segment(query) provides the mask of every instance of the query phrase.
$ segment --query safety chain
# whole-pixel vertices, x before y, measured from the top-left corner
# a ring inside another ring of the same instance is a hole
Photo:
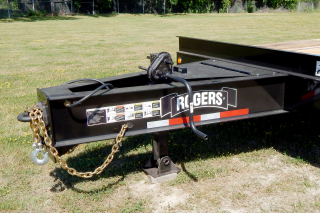
[[[41,109],[36,105],[32,108],[27,108],[25,112],[28,112],[31,119],[30,125],[33,133],[34,142],[37,146],[41,141],[41,137],[42,137],[45,145],[49,148],[51,153],[63,169],[67,170],[70,175],[72,175],[84,178],[91,178],[94,174],[99,174],[110,164],[114,157],[114,155],[118,150],[125,132],[128,127],[128,124],[123,124],[121,129],[115,140],[116,143],[113,145],[111,153],[109,154],[107,158],[102,165],[98,167],[92,172],[78,172],[75,168],[70,168],[64,160],[59,156],[58,151],[52,144],[52,140],[48,134]]]

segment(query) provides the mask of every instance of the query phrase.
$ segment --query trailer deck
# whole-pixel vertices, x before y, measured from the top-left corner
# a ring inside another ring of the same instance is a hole
[[[320,55],[320,39],[313,39],[309,40],[304,40],[292,41],[276,43],[268,44],[255,45],[258,47],[269,48],[269,49],[282,50],[294,52],[303,53],[307,54]]]

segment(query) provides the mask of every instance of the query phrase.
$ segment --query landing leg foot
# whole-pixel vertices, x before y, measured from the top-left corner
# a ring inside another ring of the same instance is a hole
[[[167,137],[168,133],[166,132],[157,132],[159,133],[154,133],[153,138],[153,154],[151,157],[143,167],[144,172],[147,174],[149,179],[151,183],[157,183],[172,180],[176,178],[181,169],[174,164],[168,156],[168,142]]]

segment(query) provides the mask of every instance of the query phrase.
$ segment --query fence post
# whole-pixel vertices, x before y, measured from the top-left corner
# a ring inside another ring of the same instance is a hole
[[[163,12],[165,15],[165,0],[163,2]]]
[[[314,9],[314,2],[312,2],[312,13]]]
[[[9,0],[7,0],[7,4],[8,12],[8,17],[10,20],[11,16],[10,11],[10,7]]]
[[[51,15],[52,13],[52,17],[55,11],[55,4],[53,0],[50,0],[50,8],[51,6],[50,10],[51,8]]]
[[[34,4],[34,0],[32,0],[32,7],[33,11],[35,11]]]
[[[142,7],[143,11],[143,15],[144,13],[144,0],[142,1],[143,9]]]
[[[67,12],[69,9],[67,2],[67,0],[63,0],[65,8],[65,14],[67,14]]]
[[[92,0],[92,14],[94,15],[95,14],[94,9],[94,0]]]
[[[117,0],[117,14],[119,14],[119,0]]]
[[[71,0],[71,13],[73,13],[73,0]]]

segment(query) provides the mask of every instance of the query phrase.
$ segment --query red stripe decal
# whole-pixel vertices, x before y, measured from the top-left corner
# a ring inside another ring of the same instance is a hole
[[[301,99],[302,101],[307,99],[313,97],[315,93],[315,91],[312,91],[308,93],[301,96]]]
[[[236,110],[230,111],[220,112],[220,118],[222,118],[236,116],[244,115],[249,114],[249,109],[247,108],[245,109]],[[172,125],[185,124],[189,123],[189,117],[181,117],[179,118],[169,119],[169,125]],[[198,115],[194,116],[194,122],[198,122],[201,121],[201,115]]]
[[[180,117],[182,118],[169,119],[169,125],[175,125],[180,124],[189,123],[189,117]],[[201,120],[201,115],[197,115],[192,118],[194,118],[194,122],[202,121]]]
[[[230,117],[235,116],[237,116],[249,114],[249,109],[247,108],[245,109],[236,110],[230,111],[220,112],[220,118]]]

